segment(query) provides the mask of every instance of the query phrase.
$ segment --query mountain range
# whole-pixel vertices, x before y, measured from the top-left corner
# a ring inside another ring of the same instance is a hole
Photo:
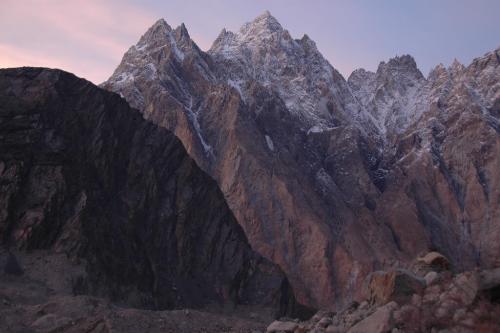
[[[379,64],[376,73],[358,69],[346,80],[330,65],[307,35],[295,40],[268,11],[234,32],[223,30],[207,52],[200,51],[183,24],[173,30],[164,20],[157,21],[125,55],[112,76],[100,86],[121,95],[147,119],[174,132],[200,167],[216,180],[237,220],[255,250],[281,267],[289,279],[300,302],[315,307],[342,306],[359,297],[360,287],[368,274],[374,270],[403,265],[421,253],[433,249],[445,254],[460,269],[498,266],[499,211],[500,49],[488,53],[465,66],[455,61],[448,69],[439,64],[426,78],[418,69],[415,60],[407,54]]]
[[[58,298],[60,293],[100,299],[79,298],[78,309],[86,319],[76,324],[86,332],[112,332],[124,310],[103,302],[102,298],[124,307],[160,310],[195,308],[225,313],[241,307],[250,321],[268,315],[310,319],[310,323],[278,322],[268,327],[268,332],[317,330],[331,332],[384,332],[407,323],[408,333],[452,325],[466,320],[497,326],[500,270],[500,47],[464,65],[455,60],[451,66],[438,65],[425,77],[411,55],[398,56],[380,63],[375,72],[357,69],[346,79],[328,62],[308,35],[296,39],[267,11],[235,32],[223,29],[209,50],[202,51],[191,38],[184,24],[174,28],[161,18],[125,54],[112,76],[98,87],[67,72],[40,68],[0,69],[0,241],[6,249],[0,256],[5,262],[5,275],[0,275],[0,295],[8,302],[26,302],[25,290],[37,290],[29,303],[18,312],[0,304],[0,313],[21,325],[54,325],[38,322],[51,308],[64,318],[76,316],[65,312],[67,298]],[[141,323],[164,320],[149,312],[132,313],[129,331],[145,330]],[[13,286],[11,275],[20,272],[15,256],[26,262],[24,282]],[[34,272],[40,257],[48,263],[41,281]],[[215,318],[209,331],[221,331],[226,319]],[[419,308],[418,315],[404,314],[404,306]],[[204,314],[192,313],[193,325]],[[377,325],[365,324],[377,314]],[[466,313],[457,320],[453,314],[459,310]],[[0,329],[13,326],[0,320]],[[56,329],[73,326],[70,320]],[[184,326],[173,331],[193,331]],[[61,285],[61,275],[70,280]]]

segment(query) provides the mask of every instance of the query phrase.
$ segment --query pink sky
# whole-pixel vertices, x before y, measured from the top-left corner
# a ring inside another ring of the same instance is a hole
[[[96,83],[100,83],[110,75],[124,53],[157,18],[155,14],[134,6],[118,1],[79,0],[61,1],[35,1],[1,0],[0,23],[2,34],[11,34],[10,38],[0,38],[0,67],[34,66],[55,67],[71,71]]]

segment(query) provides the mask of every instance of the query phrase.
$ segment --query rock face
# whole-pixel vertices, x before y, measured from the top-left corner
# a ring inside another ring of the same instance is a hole
[[[200,170],[186,152],[181,143],[172,133],[145,120],[120,97],[63,71],[35,68],[0,70],[0,234],[4,245],[25,250],[45,248],[64,253],[74,260],[83,260],[87,273],[74,283],[75,292],[100,295],[134,306],[158,309],[201,306],[209,302],[256,304],[276,307],[281,305],[292,311],[295,307],[293,295],[283,274],[277,267],[253,251],[213,179]]]
[[[497,299],[499,283],[497,270],[475,270],[463,272],[455,275],[448,271],[436,272],[437,278],[432,285],[421,285],[417,288],[404,288],[405,297],[393,298],[387,298],[382,302],[376,302],[372,299],[368,298],[359,303],[355,302],[337,312],[318,311],[309,321],[295,323],[296,327],[295,332],[333,332],[338,333],[375,332],[497,332],[500,327],[500,305]],[[400,277],[404,275],[407,283],[410,275],[414,281],[421,280],[423,276],[416,276],[417,272],[404,271],[399,268],[395,271],[382,271],[377,273],[379,277],[392,277],[396,271]],[[400,282],[399,287],[404,286]]]
[[[456,64],[447,69],[441,66],[425,78],[410,56],[397,57],[381,64],[375,74],[359,69],[346,81],[323,57],[309,37],[294,39],[267,11],[235,33],[224,30],[207,53],[201,51],[191,39],[184,25],[172,30],[164,20],[158,21],[124,56],[119,66],[103,87],[121,94],[150,120],[173,131],[181,140],[189,154],[217,181],[228,203],[255,250],[281,267],[289,279],[300,301],[315,307],[342,307],[361,297],[362,283],[370,272],[408,262],[421,253],[436,250],[446,255],[455,269],[498,266],[499,200],[499,105],[500,50],[493,51],[466,67]]]
[[[388,272],[382,272],[378,271],[373,273],[369,279],[368,285],[369,291],[369,299],[371,303],[382,305],[387,303],[390,301],[395,301],[399,303],[402,303],[411,299],[412,295],[416,294],[420,294],[425,286],[425,280],[416,276],[408,271],[400,269]]]

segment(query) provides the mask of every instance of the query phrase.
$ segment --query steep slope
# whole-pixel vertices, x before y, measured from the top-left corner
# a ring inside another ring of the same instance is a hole
[[[37,68],[0,70],[0,187],[0,234],[5,245],[26,250],[45,248],[66,254],[74,260],[85,260],[86,274],[74,282],[75,291],[106,296],[113,300],[135,306],[158,309],[201,306],[209,302],[257,304],[292,311],[295,303],[287,282],[279,268],[252,251],[242,230],[235,220],[214,180],[201,171],[172,133],[145,120],[120,97],[62,71]]]
[[[376,74],[360,70],[354,71],[348,81],[359,100],[370,110],[383,116],[388,126],[383,165],[392,172],[387,177],[387,190],[380,199],[382,218],[390,223],[395,230],[408,227],[407,220],[417,220],[424,225],[432,244],[451,257],[457,267],[465,268],[477,265],[485,267],[496,267],[500,264],[496,258],[499,250],[494,238],[498,237],[500,225],[498,183],[499,171],[499,122],[498,105],[500,98],[500,50],[498,49],[474,60],[467,68],[456,61],[449,68],[439,65],[425,79],[416,68],[414,60],[408,56],[398,57],[380,65]],[[418,238],[401,238],[400,243],[404,246],[423,240]],[[391,119],[400,120],[399,124]]]
[[[387,155],[395,160],[396,177],[401,184],[393,186],[414,200],[414,209],[420,222],[424,224],[429,231],[434,245],[448,250],[448,254],[458,266],[469,267],[476,264],[485,267],[498,267],[499,244],[493,239],[498,239],[500,227],[500,194],[499,190],[500,164],[499,151],[500,147],[498,106],[500,102],[500,50],[498,49],[472,61],[469,66],[465,67],[457,62],[447,69],[441,65],[432,71],[426,83],[429,94],[426,107],[428,111],[422,114],[421,118],[406,130],[398,140],[393,151]]]
[[[403,266],[421,252],[436,248],[448,255],[457,269],[492,264],[476,257],[478,243],[462,236],[471,223],[466,212],[457,214],[455,175],[420,143],[420,133],[435,133],[423,120],[432,118],[434,97],[438,90],[418,70],[414,60],[408,56],[398,57],[380,65],[377,73],[357,72],[346,82],[322,56],[308,36],[296,41],[267,11],[234,33],[224,30],[207,53],[200,51],[192,40],[183,44],[177,37],[175,45],[189,45],[188,49],[178,48],[186,55],[181,61],[172,50],[171,31],[185,30],[167,28],[157,36],[164,39],[162,48],[143,49],[140,56],[130,50],[142,49],[142,41],[156,31],[153,26],[135,47],[129,49],[113,76],[102,86],[120,93],[130,102],[143,101],[141,109],[145,117],[175,132],[198,164],[216,179],[237,219],[255,250],[280,266],[287,275],[300,301],[316,307],[341,307],[360,297],[360,288],[366,276],[374,270],[395,266]],[[489,69],[471,71],[470,78],[482,87],[475,98],[462,100],[462,107],[476,109],[478,101],[488,95],[492,102],[488,114],[477,118],[477,127],[466,130],[473,136],[484,129],[489,136],[489,144],[481,154],[492,158],[478,163],[492,171],[497,164],[498,135],[490,130],[497,119],[495,99],[498,84],[497,63],[491,61]],[[158,76],[149,79],[144,57],[155,60]],[[463,134],[449,122],[449,145]],[[486,203],[481,197],[479,205],[487,204],[491,211],[497,211],[496,198]],[[117,84],[121,77],[129,77],[130,72],[139,74],[125,84]],[[482,246],[493,252],[496,244],[489,238]],[[449,159],[453,159],[461,152],[449,151]],[[498,175],[488,174],[492,185]],[[177,89],[178,82],[182,82],[184,89]],[[493,218],[489,228],[497,224]],[[444,113],[457,112],[447,108]],[[471,185],[477,180],[469,177]]]

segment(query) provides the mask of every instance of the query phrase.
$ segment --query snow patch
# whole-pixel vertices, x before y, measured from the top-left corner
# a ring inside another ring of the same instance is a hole
[[[242,90],[240,85],[244,82],[241,80],[236,80],[228,79],[227,81],[228,85],[232,87],[237,90],[240,95],[242,100],[245,102],[245,98],[242,91]]]
[[[135,48],[136,50],[141,52],[145,50],[147,48],[148,44],[147,43],[143,43],[145,44],[138,46],[140,45],[136,45]]]
[[[177,43],[171,31],[169,34],[169,36],[170,40],[172,49],[177,58],[181,61],[183,61],[185,56],[183,52],[178,48]]]
[[[271,151],[274,151],[274,144],[271,138],[267,135],[265,135],[265,139],[268,147]]]
[[[117,77],[116,84],[124,84],[130,81],[133,81],[135,78],[133,74],[129,72],[123,72]]]
[[[190,119],[194,129],[201,143],[206,154],[211,155],[213,155],[213,148],[207,143],[202,135],[201,130],[201,128],[198,120],[197,113],[193,112],[192,107],[193,103],[193,99],[191,96],[189,107],[184,107],[187,112],[188,118]]]

